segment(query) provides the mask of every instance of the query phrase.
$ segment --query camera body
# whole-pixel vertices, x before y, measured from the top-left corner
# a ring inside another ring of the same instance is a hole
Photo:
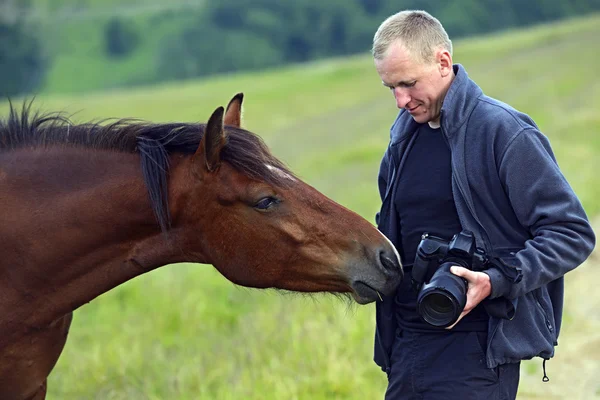
[[[417,249],[412,275],[412,286],[418,292],[417,303],[417,310],[422,319],[431,325],[439,327],[448,327],[455,323],[462,312],[466,303],[467,281],[462,278],[451,273],[450,266],[457,265],[476,271],[483,271],[488,266],[488,258],[483,250],[476,247],[475,237],[472,232],[464,230],[457,234],[449,241],[424,233]]]

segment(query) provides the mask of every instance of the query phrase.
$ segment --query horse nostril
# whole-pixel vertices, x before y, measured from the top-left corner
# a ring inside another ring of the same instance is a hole
[[[402,274],[402,269],[398,258],[395,253],[390,254],[383,249],[379,254],[380,262],[383,269],[386,274],[391,275],[397,275],[398,273]]]

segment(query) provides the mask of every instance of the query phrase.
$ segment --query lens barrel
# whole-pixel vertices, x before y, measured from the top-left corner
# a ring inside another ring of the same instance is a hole
[[[446,262],[441,265],[427,284],[423,285],[418,295],[417,302],[417,309],[419,314],[423,320],[433,326],[445,328],[454,324],[462,312],[466,303],[467,282],[462,278],[451,273],[450,267],[457,264]]]

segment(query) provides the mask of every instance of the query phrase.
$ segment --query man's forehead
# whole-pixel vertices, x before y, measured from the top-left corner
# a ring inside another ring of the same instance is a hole
[[[393,58],[397,60],[401,60],[407,62],[412,62],[416,63],[415,58],[412,51],[400,40],[396,40],[391,42],[384,53],[383,59],[389,58]]]
[[[393,50],[386,53],[385,57],[380,60],[375,61],[377,71],[384,82],[385,83],[397,83],[401,81],[409,81],[415,79],[419,74],[421,68],[419,68],[420,64],[415,62],[409,54],[399,49],[400,51]],[[395,82],[388,82],[388,80],[392,80]]]

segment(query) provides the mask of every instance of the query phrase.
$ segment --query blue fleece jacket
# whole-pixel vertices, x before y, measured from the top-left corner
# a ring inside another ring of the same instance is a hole
[[[455,77],[445,97],[441,111],[441,128],[450,145],[452,156],[452,192],[462,227],[475,233],[477,245],[512,266],[521,268],[523,277],[518,283],[511,282],[499,268],[493,267],[485,271],[491,278],[492,294],[483,303],[490,316],[486,361],[489,368],[538,356],[547,359],[553,356],[561,324],[564,292],[564,274],[580,265],[590,254],[595,244],[595,237],[583,208],[558,166],[548,140],[538,129],[530,117],[499,101],[486,96],[468,76],[464,68],[458,64],[454,66]],[[417,125],[409,113],[402,110],[392,126],[390,143],[382,161],[378,181],[383,206],[377,216],[378,227],[399,249],[401,245],[398,212],[394,209],[397,177],[415,137]],[[396,330],[393,295],[376,304],[375,362],[389,374],[391,352]]]

